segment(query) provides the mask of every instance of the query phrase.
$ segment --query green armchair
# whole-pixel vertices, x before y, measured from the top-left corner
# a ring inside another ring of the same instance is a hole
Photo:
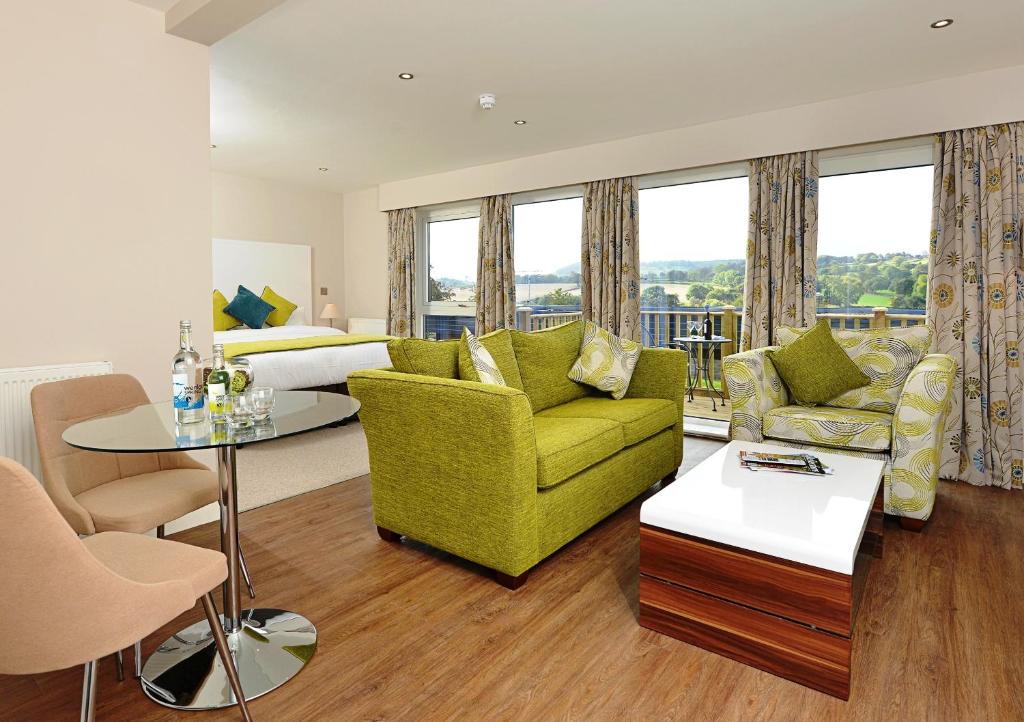
[[[501,331],[481,338],[499,364],[514,365],[501,370],[511,386],[496,386],[465,379],[390,370],[362,370],[348,376],[349,391],[361,402],[360,418],[368,438],[373,516],[382,538],[394,541],[404,535],[492,569],[499,582],[515,589],[533,566],[659,481],[673,477],[682,460],[683,395],[685,390],[686,354],[672,350],[643,349],[626,397],[618,401],[568,380],[566,374],[578,351],[583,325],[578,323],[534,333]],[[392,354],[393,360],[457,352],[457,344],[403,340],[415,353]],[[459,364],[435,360],[426,364],[432,374],[450,374]]]
[[[881,459],[886,462],[883,486],[885,513],[898,516],[902,527],[919,531],[932,513],[935,501],[944,424],[952,396],[957,365],[950,356],[941,354],[925,355],[932,334],[927,326],[856,330],[833,330],[834,337],[872,381],[868,386],[847,393],[821,406],[807,407],[790,404],[788,391],[766,352],[777,346],[757,349],[729,356],[722,362],[731,405],[731,438]],[[783,328],[778,331],[779,340],[786,344],[804,330]]]

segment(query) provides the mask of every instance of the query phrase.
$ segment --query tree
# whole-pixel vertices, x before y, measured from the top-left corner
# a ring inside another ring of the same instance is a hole
[[[659,309],[668,308],[678,308],[681,304],[677,294],[667,294],[663,286],[655,285],[647,288],[641,293],[640,302],[641,308],[655,308]]]
[[[695,283],[689,286],[687,296],[688,301],[696,305],[701,305],[705,303],[705,301],[712,290],[711,286],[705,283]]]
[[[451,286],[435,279],[431,276],[429,279],[429,301],[454,301],[455,293]]]
[[[581,296],[565,291],[561,288],[557,288],[554,290],[534,300],[537,305],[565,306],[579,306],[581,303]]]

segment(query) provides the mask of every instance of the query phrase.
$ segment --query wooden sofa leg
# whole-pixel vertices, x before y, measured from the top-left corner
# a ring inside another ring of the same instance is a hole
[[[661,486],[664,487],[676,480],[678,470],[675,470],[661,479]]]
[[[376,529],[381,539],[388,542],[397,543],[401,541],[402,535],[377,525]]]
[[[494,573],[495,580],[501,585],[511,590],[516,590],[524,584],[530,572],[530,569],[517,576],[512,576],[495,570]]]
[[[901,516],[899,518],[899,522],[902,529],[914,532],[921,532],[925,526],[926,520],[917,519]]]

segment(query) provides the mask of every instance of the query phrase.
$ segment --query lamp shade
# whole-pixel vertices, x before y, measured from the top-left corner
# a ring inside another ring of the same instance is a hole
[[[332,303],[327,303],[320,314],[320,319],[327,320],[332,320],[340,318],[340,314],[336,305]]]

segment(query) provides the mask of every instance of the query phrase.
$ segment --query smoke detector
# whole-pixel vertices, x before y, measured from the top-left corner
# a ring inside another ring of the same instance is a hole
[[[496,104],[496,96],[491,93],[484,93],[479,96],[480,107],[484,110],[490,110],[494,108]]]

